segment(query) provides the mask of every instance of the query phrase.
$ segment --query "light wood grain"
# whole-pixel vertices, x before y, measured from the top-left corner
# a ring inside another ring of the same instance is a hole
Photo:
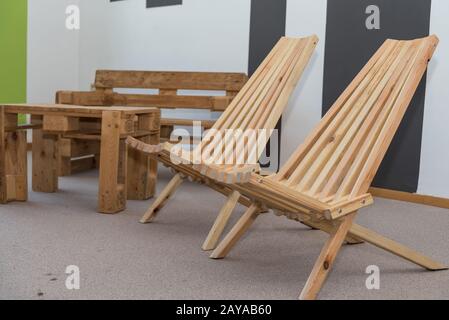
[[[443,270],[447,267],[415,251],[353,223],[358,210],[373,203],[372,197],[368,193],[370,185],[390,144],[431,59],[438,42],[436,35],[425,38],[407,41],[387,40],[375,54],[338,99],[318,125],[277,174],[266,177],[253,173],[246,184],[230,184],[231,189],[235,190],[253,200],[253,207],[256,203],[264,205],[289,218],[301,222],[330,234],[329,239],[324,246],[301,295],[301,299],[316,299],[323,284],[344,241],[350,243],[367,242],[429,270]],[[222,258],[229,252],[254,219],[254,215],[246,214],[211,256]]]
[[[94,91],[86,92],[60,91],[56,93],[56,103],[69,105],[102,106],[154,107],[168,109],[184,108],[217,111],[225,111],[237,93],[247,81],[247,75],[240,73],[188,72],[172,72],[98,70],[93,88]],[[167,118],[162,121],[161,135],[164,140],[169,141],[171,133],[175,126],[192,126],[192,121],[187,119],[171,119]],[[158,89],[158,94],[130,94],[114,92],[114,89]],[[65,158],[59,160],[61,164],[60,173],[70,174],[73,160]],[[217,91],[217,95],[191,94],[178,94],[181,89],[200,91],[208,90]],[[206,119],[202,128],[207,129],[211,128],[214,122]],[[88,156],[92,154],[86,153],[82,156]],[[227,94],[224,95],[218,91],[223,91]]]
[[[213,128],[204,138],[194,150],[184,157],[172,151],[172,146],[166,143],[162,146],[146,145],[131,138],[127,140],[130,146],[148,154],[194,181],[204,183],[213,189],[229,196],[228,200],[216,220],[203,246],[203,250],[210,250],[214,248],[237,202],[250,206],[250,202],[247,197],[242,196],[226,187],[225,183],[234,183],[246,181],[250,178],[250,173],[259,170],[258,160],[283,112],[288,104],[289,99],[313,53],[318,41],[316,36],[304,38],[281,38],[250,79],[240,90],[228,91],[227,96],[234,99],[216,122],[207,124]],[[145,223],[151,221],[160,210],[182,181],[177,174],[157,198],[151,207],[144,216],[141,221]],[[245,132],[265,130],[269,133],[256,143],[248,143],[245,139]],[[213,131],[223,133],[227,130],[238,130],[243,133],[235,139],[224,135],[222,141],[213,141]],[[217,157],[207,155],[215,153],[222,150],[223,157],[231,160],[229,164],[215,165]],[[170,86],[162,91],[165,97],[175,95]],[[163,125],[178,124],[187,124],[183,121],[167,122],[162,119]],[[205,161],[201,163],[193,163],[193,156]],[[255,160],[255,164],[247,163],[253,155]],[[243,159],[237,159],[234,154],[241,154]],[[172,159],[180,160],[181,164],[173,163]],[[238,164],[237,160],[243,160],[244,165]],[[227,144],[229,149],[222,148]],[[169,126],[167,132],[172,131]],[[238,149],[243,146],[242,152]]]

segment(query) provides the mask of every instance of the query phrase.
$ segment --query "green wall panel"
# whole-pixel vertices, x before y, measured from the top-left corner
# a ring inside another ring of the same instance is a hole
[[[27,49],[27,0],[0,0],[0,103],[21,103],[26,102],[26,81]]]

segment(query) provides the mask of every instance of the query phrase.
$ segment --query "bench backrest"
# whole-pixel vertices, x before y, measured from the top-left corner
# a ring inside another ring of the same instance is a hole
[[[225,73],[203,72],[185,72],[131,71],[103,70],[98,70],[96,74],[94,86],[98,89],[129,88],[142,89],[177,90],[197,90],[226,91],[230,93],[239,91],[247,81],[247,75],[240,73]]]
[[[94,91],[87,92],[59,91],[56,96],[56,102],[62,104],[101,106],[123,106],[146,107],[200,109],[215,111],[224,111],[238,92],[249,79],[244,73],[197,72],[133,71],[105,70],[97,70],[95,80]],[[155,94],[149,93],[117,93],[114,89],[155,89],[159,91]],[[198,95],[192,94],[180,95],[178,90],[191,90],[198,91]],[[199,91],[223,91],[227,94],[207,95]]]

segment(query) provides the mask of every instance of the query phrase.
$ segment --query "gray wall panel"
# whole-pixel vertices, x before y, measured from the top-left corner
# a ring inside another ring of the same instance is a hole
[[[287,5],[286,0],[251,0],[251,7],[250,32],[250,37],[248,73],[251,76],[281,37],[285,36],[286,22],[286,13]],[[281,143],[281,125],[282,121],[280,121],[277,126],[279,133],[279,140],[278,159],[280,159]]]
[[[328,0],[327,11],[326,41],[323,92],[323,114],[329,109],[332,104],[377,49],[387,38],[410,39],[429,35],[431,0]],[[375,186],[404,191],[417,192],[419,174],[423,118],[425,95],[425,77],[418,89],[406,115],[374,181]],[[366,14],[366,8],[371,5],[376,5],[380,10],[380,29],[367,30],[366,21],[371,14]]]

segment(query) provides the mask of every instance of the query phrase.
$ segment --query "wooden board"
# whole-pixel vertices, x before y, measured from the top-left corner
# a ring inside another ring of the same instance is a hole
[[[203,72],[170,72],[164,71],[160,72],[154,71],[128,71],[106,70],[98,70],[96,74],[95,83],[95,88],[147,88],[170,89],[201,90],[224,90],[239,91],[247,79],[246,75],[239,73],[225,73]]]
[[[48,131],[56,131],[63,132],[74,131],[79,130],[79,118],[68,117],[64,116],[56,115],[45,115],[43,119],[43,130]]]
[[[449,199],[445,198],[419,194],[410,193],[393,190],[391,190],[371,187],[368,191],[375,197],[376,197],[394,200],[431,206],[442,208],[449,209]]]
[[[17,113],[43,115],[47,113],[53,116],[60,116],[94,118],[101,118],[104,111],[116,111],[121,112],[124,114],[147,114],[153,112],[158,113],[160,111],[156,108],[140,107],[115,107],[93,106],[80,106],[74,105],[52,104],[9,104],[4,106],[5,113]]]
[[[304,38],[282,38],[267,57],[245,86],[237,95],[231,104],[215,124],[212,131],[204,138],[202,144],[192,153],[202,160],[202,164],[193,166],[204,175],[223,182],[241,183],[247,181],[250,173],[257,169],[258,161],[275,127],[288,103],[289,99],[312,55],[319,38],[315,36]],[[251,134],[255,132],[258,136],[246,143],[245,133]],[[241,131],[242,135],[231,135],[227,136],[223,133],[230,130]],[[218,132],[222,134],[223,139],[214,139],[214,135]],[[219,164],[223,159],[226,164]]]

